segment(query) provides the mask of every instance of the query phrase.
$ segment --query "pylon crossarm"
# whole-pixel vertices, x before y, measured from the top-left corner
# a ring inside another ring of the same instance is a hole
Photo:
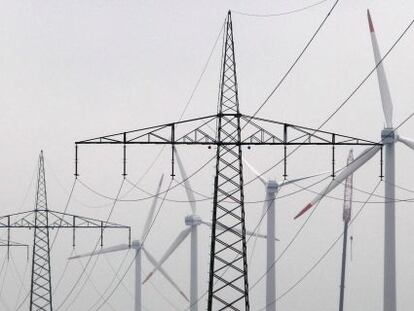
[[[234,145],[238,144],[245,145],[380,145],[380,143],[337,133],[320,130],[289,123],[285,123],[263,118],[240,114],[217,114],[154,126],[99,137],[76,142],[77,145],[84,144],[136,144],[199,145]],[[240,117],[241,123],[241,142],[237,142],[232,138],[236,133],[227,133],[228,139],[223,139],[218,143],[215,133],[217,119],[222,117],[223,121],[234,122],[234,117]]]
[[[65,213],[49,210],[30,211],[1,216],[0,219],[0,229],[8,229],[8,241],[10,238],[10,230],[21,228],[33,229],[33,228],[42,230],[47,229],[73,229],[73,246],[75,246],[75,229],[100,229],[100,243],[103,247],[104,230],[109,229],[119,229],[128,230],[128,245],[131,245],[131,228],[128,226],[102,220]],[[42,213],[42,217],[48,220],[47,222],[38,220],[36,224],[36,213]],[[8,246],[12,246],[10,243]]]
[[[51,228],[107,228],[130,229],[130,227],[112,222],[105,222],[107,221],[92,218],[84,217],[76,215],[49,210],[43,211],[48,214],[48,227]],[[28,211],[2,216],[0,218],[0,228],[31,228],[35,227],[35,215],[36,211]],[[37,225],[38,227],[42,227],[42,225]]]
[[[109,228],[126,229],[130,230],[130,227],[112,222],[109,222],[102,220],[91,218],[65,213],[54,211],[49,210],[49,226],[53,228],[59,227],[64,228]]]

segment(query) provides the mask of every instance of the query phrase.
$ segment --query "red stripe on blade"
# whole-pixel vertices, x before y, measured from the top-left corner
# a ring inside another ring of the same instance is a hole
[[[313,206],[312,202],[311,204],[310,202],[307,206],[306,204],[306,207],[301,210],[294,218],[295,219],[299,218],[301,216]]]
[[[370,32],[375,32],[373,24],[369,10],[367,10],[367,13],[369,25]]]

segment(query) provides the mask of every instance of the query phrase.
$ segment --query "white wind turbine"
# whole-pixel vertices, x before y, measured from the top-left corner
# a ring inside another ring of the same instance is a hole
[[[153,266],[157,266],[157,261],[148,251],[143,244],[149,232],[152,223],[163,178],[163,176],[161,176],[156,193],[149,212],[140,240],[136,240],[132,241],[131,245],[126,244],[122,244],[111,247],[103,248],[94,252],[92,252],[70,257],[69,259],[81,258],[103,254],[127,250],[131,248],[135,250],[135,292],[134,311],[142,311],[142,251]],[[161,268],[159,268],[160,272],[179,293],[188,301],[187,297],[184,293],[167,273]]]
[[[198,237],[197,233],[199,225],[205,225],[209,227],[213,226],[210,222],[202,220],[200,216],[197,215],[196,201],[187,175],[181,160],[177,151],[175,149],[175,154],[177,162],[183,181],[187,197],[191,207],[192,214],[185,217],[185,225],[189,226],[189,227],[180,232],[157,264],[144,281],[144,283],[158,270],[160,270],[162,265],[186,238],[189,234],[191,239],[190,260],[190,311],[197,311],[198,309]],[[266,238],[266,235],[264,235],[246,230],[246,235],[255,237]],[[236,230],[226,227],[222,227],[218,225],[217,230]]]
[[[275,203],[278,192],[283,187],[290,184],[307,179],[325,174],[325,173],[318,174],[286,181],[279,182],[273,179],[265,180],[262,175],[258,173],[256,169],[245,159],[243,159],[244,162],[263,184],[265,187],[266,194],[263,209],[263,215],[266,215],[267,223],[267,245],[266,250],[267,254],[266,267],[266,311],[276,311],[276,285],[275,280],[276,276],[275,265],[276,257],[275,244],[276,234],[275,232],[276,226]]]
[[[373,49],[380,92],[383,110],[387,127],[381,131],[381,141],[385,149],[385,195],[384,249],[384,268],[383,311],[396,311],[396,266],[395,233],[395,142],[402,142],[410,148],[414,150],[414,141],[400,136],[396,132],[393,126],[393,107],[385,71],[381,60],[382,58],[380,53],[374,28],[370,14],[368,9],[367,14]],[[319,194],[302,210],[295,216],[295,220],[318,202],[327,194],[335,188],[360,167],[371,159],[377,152],[381,150],[381,146],[376,146],[368,148],[364,151],[351,163]]]

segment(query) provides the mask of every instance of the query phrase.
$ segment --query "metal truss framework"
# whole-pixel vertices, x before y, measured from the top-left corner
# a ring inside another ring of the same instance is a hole
[[[310,145],[330,146],[332,150],[332,176],[335,171],[335,147],[355,145],[382,145],[375,142],[339,134],[242,114],[239,110],[238,93],[231,13],[227,14],[223,51],[220,88],[220,103],[217,114],[117,133],[75,142],[75,176],[78,176],[78,145],[96,145],[105,144],[123,145],[124,155],[123,175],[126,175],[126,146],[131,145],[171,145],[173,150],[172,155],[172,176],[174,176],[174,148],[178,145],[195,145],[216,146],[216,174],[214,182],[214,195],[212,224],[208,303],[208,310],[249,310],[248,284],[247,273],[245,223],[243,185],[242,146],[256,145],[284,146],[284,175],[287,176],[287,146]],[[216,224],[228,228],[222,232],[216,232]]]
[[[39,158],[39,163],[37,185],[35,210],[2,216],[0,216],[0,229],[8,229],[8,240],[1,244],[8,247],[15,245],[10,241],[11,229],[34,229],[34,239],[32,261],[31,294],[30,297],[30,311],[53,311],[51,280],[50,255],[50,250],[49,229],[56,229],[60,228],[73,230],[73,246],[75,246],[75,229],[99,229],[101,234],[101,247],[103,244],[103,234],[105,229],[124,229],[128,231],[129,246],[131,241],[131,231],[130,227],[95,219],[48,210],[47,199],[46,184],[43,152],[41,152]]]

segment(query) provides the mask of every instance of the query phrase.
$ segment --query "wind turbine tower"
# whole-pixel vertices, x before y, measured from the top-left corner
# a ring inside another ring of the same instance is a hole
[[[266,243],[266,311],[276,311],[276,271],[275,267],[276,257],[275,241],[277,241],[276,234],[276,212],[275,208],[276,198],[281,188],[290,184],[324,174],[325,173],[312,175],[287,181],[278,182],[276,179],[270,179],[266,181],[260,173],[243,157],[243,161],[265,187],[265,199],[263,209],[263,215],[266,215],[267,224]]]

